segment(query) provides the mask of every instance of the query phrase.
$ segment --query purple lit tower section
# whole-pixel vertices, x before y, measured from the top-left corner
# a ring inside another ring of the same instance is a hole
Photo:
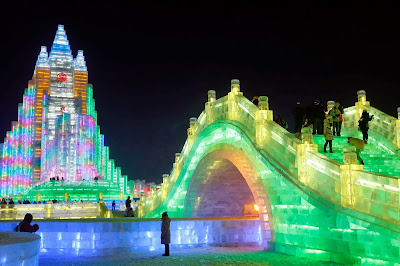
[[[42,47],[37,60],[33,77],[24,93],[23,100],[18,109],[18,122],[13,122],[11,131],[7,133],[4,142],[0,147],[0,196],[8,196],[28,193],[33,186],[42,185],[54,177],[58,177],[70,184],[97,179],[102,184],[108,187],[118,188],[121,195],[128,193],[127,182],[127,177],[121,174],[121,169],[115,166],[114,161],[109,158],[109,148],[104,145],[104,138],[97,123],[97,114],[93,97],[93,87],[88,82],[88,74],[83,51],[79,51],[74,59],[72,54],[63,25],[59,25],[49,56],[45,46]],[[118,194],[114,188],[114,194]]]

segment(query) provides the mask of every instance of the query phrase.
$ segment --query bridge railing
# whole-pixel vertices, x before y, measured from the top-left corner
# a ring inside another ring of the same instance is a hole
[[[380,135],[380,139],[378,141],[382,142],[384,139],[393,145],[386,145],[392,152],[396,152],[400,147],[400,120],[381,111],[371,106],[370,107],[370,102],[366,100],[366,95],[365,91],[358,91],[358,102],[356,102],[354,106],[344,109],[343,120],[343,128],[351,128],[358,129],[358,122],[364,109],[370,114],[374,116],[372,120],[369,123],[369,128],[376,132]],[[400,111],[398,108],[398,118],[400,118]]]

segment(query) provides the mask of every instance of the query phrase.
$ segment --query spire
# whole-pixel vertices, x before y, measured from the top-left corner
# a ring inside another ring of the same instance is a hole
[[[77,71],[87,72],[87,69],[84,55],[83,54],[83,50],[78,50],[78,53],[74,61],[74,70]]]
[[[47,47],[45,46],[41,46],[41,50],[38,57],[36,64],[35,69],[38,68],[50,68],[49,60],[48,58]]]
[[[63,25],[58,25],[58,30],[57,30],[53,44],[51,48],[50,55],[51,58],[56,57],[54,58],[61,57],[70,57],[67,59],[72,59],[72,54],[67,37],[66,32]]]

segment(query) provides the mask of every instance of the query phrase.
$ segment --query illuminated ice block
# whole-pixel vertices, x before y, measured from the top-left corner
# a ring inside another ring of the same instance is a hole
[[[40,246],[41,240],[39,235],[29,233],[21,232],[0,232],[0,264],[4,266],[22,265],[26,265],[39,266],[39,256]]]

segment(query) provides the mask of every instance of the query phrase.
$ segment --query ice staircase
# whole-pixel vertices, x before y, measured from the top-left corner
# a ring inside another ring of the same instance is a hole
[[[370,138],[368,143],[365,146],[360,155],[363,160],[365,164],[362,170],[366,171],[400,178],[400,157],[397,153],[387,149],[380,143],[377,143],[374,138]],[[327,153],[325,153],[323,148],[325,143],[325,139],[323,135],[313,135],[314,144],[318,144],[318,152],[327,156],[328,157],[341,163],[344,163],[343,156],[343,148],[349,145],[347,137],[354,137],[362,139],[361,133],[351,133],[347,130],[343,130],[341,136],[334,136],[333,145],[333,153],[329,153],[329,146],[327,146]]]

